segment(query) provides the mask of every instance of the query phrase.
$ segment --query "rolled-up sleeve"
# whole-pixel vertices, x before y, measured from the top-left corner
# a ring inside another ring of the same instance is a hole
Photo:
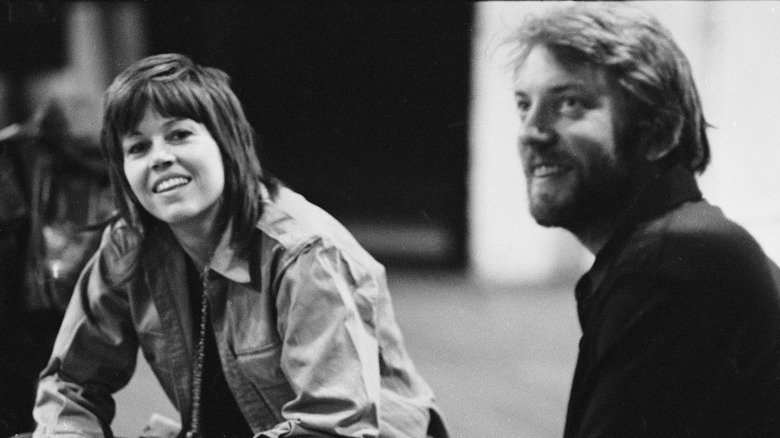
[[[78,281],[58,334],[49,364],[41,374],[33,416],[37,424],[34,437],[104,437],[115,412],[115,405],[112,394],[128,383],[135,367],[138,342],[133,328],[126,294],[117,280],[122,280],[116,275],[121,266],[122,246],[112,239],[108,229],[104,234],[99,250],[86,266]]]
[[[378,343],[373,322],[373,295],[371,274],[337,248],[318,240],[309,244],[285,267],[278,283],[276,301],[278,314],[277,327],[283,339],[281,365],[295,393],[295,398],[284,406],[282,414],[287,421],[260,435],[269,437],[326,436],[375,437],[379,436],[380,387]]]

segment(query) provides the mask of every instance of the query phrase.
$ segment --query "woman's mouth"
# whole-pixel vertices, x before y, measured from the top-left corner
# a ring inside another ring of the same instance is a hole
[[[175,177],[167,178],[160,181],[155,184],[152,190],[155,193],[161,193],[169,191],[188,184],[191,180],[191,178],[184,177],[180,176]]]

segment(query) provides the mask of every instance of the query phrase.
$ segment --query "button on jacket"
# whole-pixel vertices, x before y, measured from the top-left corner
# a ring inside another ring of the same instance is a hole
[[[335,436],[364,437],[425,437],[430,421],[439,422],[431,390],[416,371],[406,351],[396,322],[383,266],[376,262],[334,218],[283,186],[273,200],[264,194],[264,210],[252,242],[248,260],[237,257],[228,245],[229,231],[224,236],[209,267],[221,280],[207,286],[211,319],[226,380],[253,432],[260,437]],[[190,301],[186,288],[186,255],[165,225],[147,231],[144,241],[121,220],[105,231],[100,248],[81,276],[68,309],[49,364],[42,374],[34,416],[38,424],[35,436],[103,436],[114,415],[113,393],[128,383],[134,369],[139,346],[170,400],[181,413],[186,431],[191,411],[191,381],[195,343]],[[220,408],[203,405],[203,410]]]

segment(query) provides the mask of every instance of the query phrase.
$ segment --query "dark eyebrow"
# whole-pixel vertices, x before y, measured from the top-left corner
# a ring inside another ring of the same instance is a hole
[[[188,120],[187,118],[181,117],[174,117],[164,122],[164,127],[167,128],[176,123]]]
[[[172,125],[179,122],[187,120],[186,118],[182,117],[175,117],[168,120],[167,120],[163,123],[163,127],[167,129],[168,128]],[[123,137],[128,137],[139,136],[143,135],[135,129],[132,130],[123,135]]]
[[[585,84],[576,82],[574,83],[570,83],[552,87],[549,92],[556,94],[562,94],[569,91],[578,91],[582,92],[593,93],[591,87]]]
[[[587,84],[579,82],[572,82],[570,83],[564,83],[559,85],[555,85],[547,90],[546,89],[546,93],[558,94],[562,94],[569,91],[577,91],[589,93],[593,94],[594,92],[593,88]],[[515,90],[515,97],[527,96],[527,93],[521,90]]]

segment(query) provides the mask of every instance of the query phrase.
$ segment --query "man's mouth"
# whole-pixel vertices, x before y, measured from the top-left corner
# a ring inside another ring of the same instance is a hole
[[[156,183],[152,190],[155,193],[161,193],[169,191],[188,184],[191,180],[191,178],[184,177],[180,176],[175,177],[167,178],[160,181]]]
[[[554,176],[562,174],[568,171],[569,167],[561,165],[551,164],[540,164],[532,167],[531,175],[535,178],[541,178]]]

